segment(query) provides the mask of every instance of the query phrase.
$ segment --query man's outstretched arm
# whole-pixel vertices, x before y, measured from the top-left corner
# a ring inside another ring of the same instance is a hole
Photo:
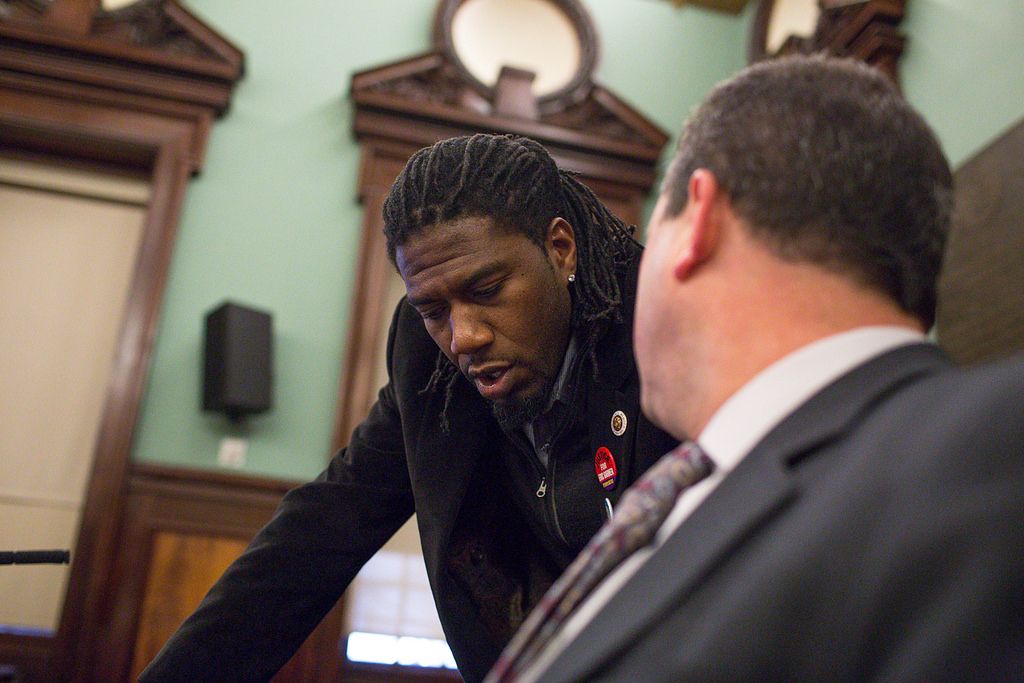
[[[336,602],[360,568],[414,512],[401,436],[401,428],[389,386],[385,388],[367,420],[356,430],[349,446],[337,454],[319,478],[288,493],[270,522],[211,589],[195,612],[186,620],[140,677],[140,681],[267,681],[282,667]]]

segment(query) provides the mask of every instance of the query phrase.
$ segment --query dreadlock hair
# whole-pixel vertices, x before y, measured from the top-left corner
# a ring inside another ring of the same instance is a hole
[[[563,217],[573,228],[577,252],[576,280],[572,288],[572,329],[587,331],[582,348],[587,349],[593,370],[597,371],[594,343],[608,323],[620,320],[621,295],[616,273],[640,248],[633,238],[634,229],[613,215],[589,190],[568,172],[560,170],[541,144],[522,136],[478,134],[443,140],[414,154],[396,179],[383,205],[384,228],[389,259],[396,264],[396,249],[410,237],[444,223],[464,217],[487,217],[501,229],[520,232],[543,251],[547,228],[555,217]],[[445,385],[446,398],[441,417],[443,426],[447,431],[447,410],[459,372],[443,353],[439,351],[434,372],[423,392]]]

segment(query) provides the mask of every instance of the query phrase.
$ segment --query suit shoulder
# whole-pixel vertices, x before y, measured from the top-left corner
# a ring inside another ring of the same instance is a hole
[[[951,368],[935,376],[925,383],[926,389],[938,392],[936,397],[955,402],[963,402],[971,400],[994,404],[1005,403],[1013,400],[1018,410],[1024,395],[1024,352],[995,361],[971,366],[962,366]]]

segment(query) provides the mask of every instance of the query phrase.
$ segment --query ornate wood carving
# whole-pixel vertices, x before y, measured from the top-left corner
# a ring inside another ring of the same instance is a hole
[[[242,76],[243,53],[173,0],[146,0],[113,12],[95,11],[85,34],[79,34],[59,10],[66,6],[81,6],[81,2],[61,0],[46,4],[31,0],[7,0],[0,15],[0,88],[111,107],[117,110],[144,111],[187,121],[195,130],[191,146],[193,173],[199,169],[212,118],[226,111],[234,83]]]
[[[43,672],[40,680],[86,681],[108,679],[93,674],[105,668],[109,653],[97,645],[118,615],[108,599],[112,586],[119,528],[122,523],[134,429],[147,376],[176,227],[189,176],[200,168],[212,120],[228,107],[232,87],[242,73],[243,54],[173,0],[149,0],[117,12],[100,12],[96,0],[7,0],[0,5],[0,153],[31,155],[57,164],[82,161],[118,172],[129,171],[149,178],[152,190],[104,407],[94,453],[65,603],[56,638],[13,639],[0,637],[0,658]]]
[[[495,114],[491,103],[482,99],[467,83],[459,79],[458,73],[441,53],[432,52],[355,74],[351,84],[351,95],[356,107],[354,129],[359,140],[371,138],[409,144],[415,150],[443,138],[473,132],[505,132],[526,135],[544,143],[564,168],[634,186],[645,196],[655,177],[655,165],[668,138],[667,134],[608,90],[596,84],[592,85],[585,99],[560,111],[540,114],[537,119]]]
[[[905,13],[905,0],[819,0],[820,12],[814,33],[810,37],[789,36],[777,52],[770,55],[766,53],[766,40],[769,22],[775,0],[761,0],[758,6],[748,50],[750,61],[788,54],[825,52],[832,55],[854,57],[879,68],[895,83],[899,83],[897,65],[905,44],[905,37],[897,28]]]
[[[223,565],[233,559],[224,553],[237,554],[273,514],[284,493],[298,482],[142,464],[131,466],[122,532],[114,557],[111,586],[108,597],[112,618],[95,643],[104,653],[94,666],[91,680],[132,680],[195,604],[218,576]],[[333,628],[317,630],[273,679],[277,683],[340,679],[341,660],[337,653],[334,635],[338,632],[343,614],[339,606],[323,620]],[[206,545],[218,549],[220,556],[183,557],[178,553],[167,554],[167,544]],[[163,559],[181,564],[172,568],[160,565]],[[153,583],[170,578],[166,586]]]
[[[516,132],[558,138],[589,139],[594,146],[620,150],[639,160],[656,159],[668,138],[664,132],[601,86],[592,83],[587,97],[577,103],[556,111],[542,112],[535,118],[495,115],[493,106],[460,78],[456,69],[440,53],[428,53],[353,75],[351,91],[358,117],[369,120],[374,113],[391,113],[397,117],[413,117],[464,129]],[[439,138],[421,135],[414,142],[426,145]],[[356,125],[357,137],[363,132],[358,119]]]

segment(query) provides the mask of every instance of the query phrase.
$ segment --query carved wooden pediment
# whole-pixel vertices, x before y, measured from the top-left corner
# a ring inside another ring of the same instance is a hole
[[[0,0],[0,88],[7,90],[164,115],[192,122],[198,132],[193,145],[193,170],[198,169],[211,120],[226,111],[234,85],[242,77],[244,59],[241,51],[174,0],[143,0],[117,10],[103,11],[96,0]]]
[[[427,103],[448,109],[456,117],[470,111],[489,118],[502,115],[492,103],[482,97],[461,78],[440,55],[430,53],[410,60],[419,69],[398,75],[387,73],[388,67],[358,74],[353,83],[353,97],[357,103],[384,103],[388,100],[397,107],[407,107],[416,103]],[[599,85],[592,85],[589,95],[582,100],[565,108],[547,113],[538,113],[535,119],[538,123],[559,127],[635,145],[661,147],[666,139],[663,133],[644,119],[637,120],[638,113]],[[369,93],[380,97],[368,98]]]
[[[493,100],[488,100],[462,78],[458,70],[442,52],[430,52],[355,74],[351,82],[351,95],[356,107],[354,127],[357,136],[377,136],[423,146],[447,136],[463,134],[469,131],[517,133],[531,137],[547,145],[557,159],[561,148],[572,148],[577,153],[617,157],[637,165],[632,169],[641,175],[636,184],[649,186],[653,179],[654,167],[669,136],[658,126],[602,86],[592,82],[582,98],[564,107],[545,112],[527,102],[502,106],[503,86],[517,77],[529,79],[531,74],[509,69],[510,79],[499,81]],[[423,125],[410,126],[410,120]]]
[[[750,49],[751,60],[788,54],[824,52],[831,55],[856,58],[880,69],[895,83],[899,84],[897,64],[905,45],[905,35],[897,28],[905,15],[905,0],[819,0],[819,13],[813,35],[805,37],[791,35],[773,56],[765,54],[765,40],[769,18],[774,3],[769,0],[762,0],[758,8]]]

